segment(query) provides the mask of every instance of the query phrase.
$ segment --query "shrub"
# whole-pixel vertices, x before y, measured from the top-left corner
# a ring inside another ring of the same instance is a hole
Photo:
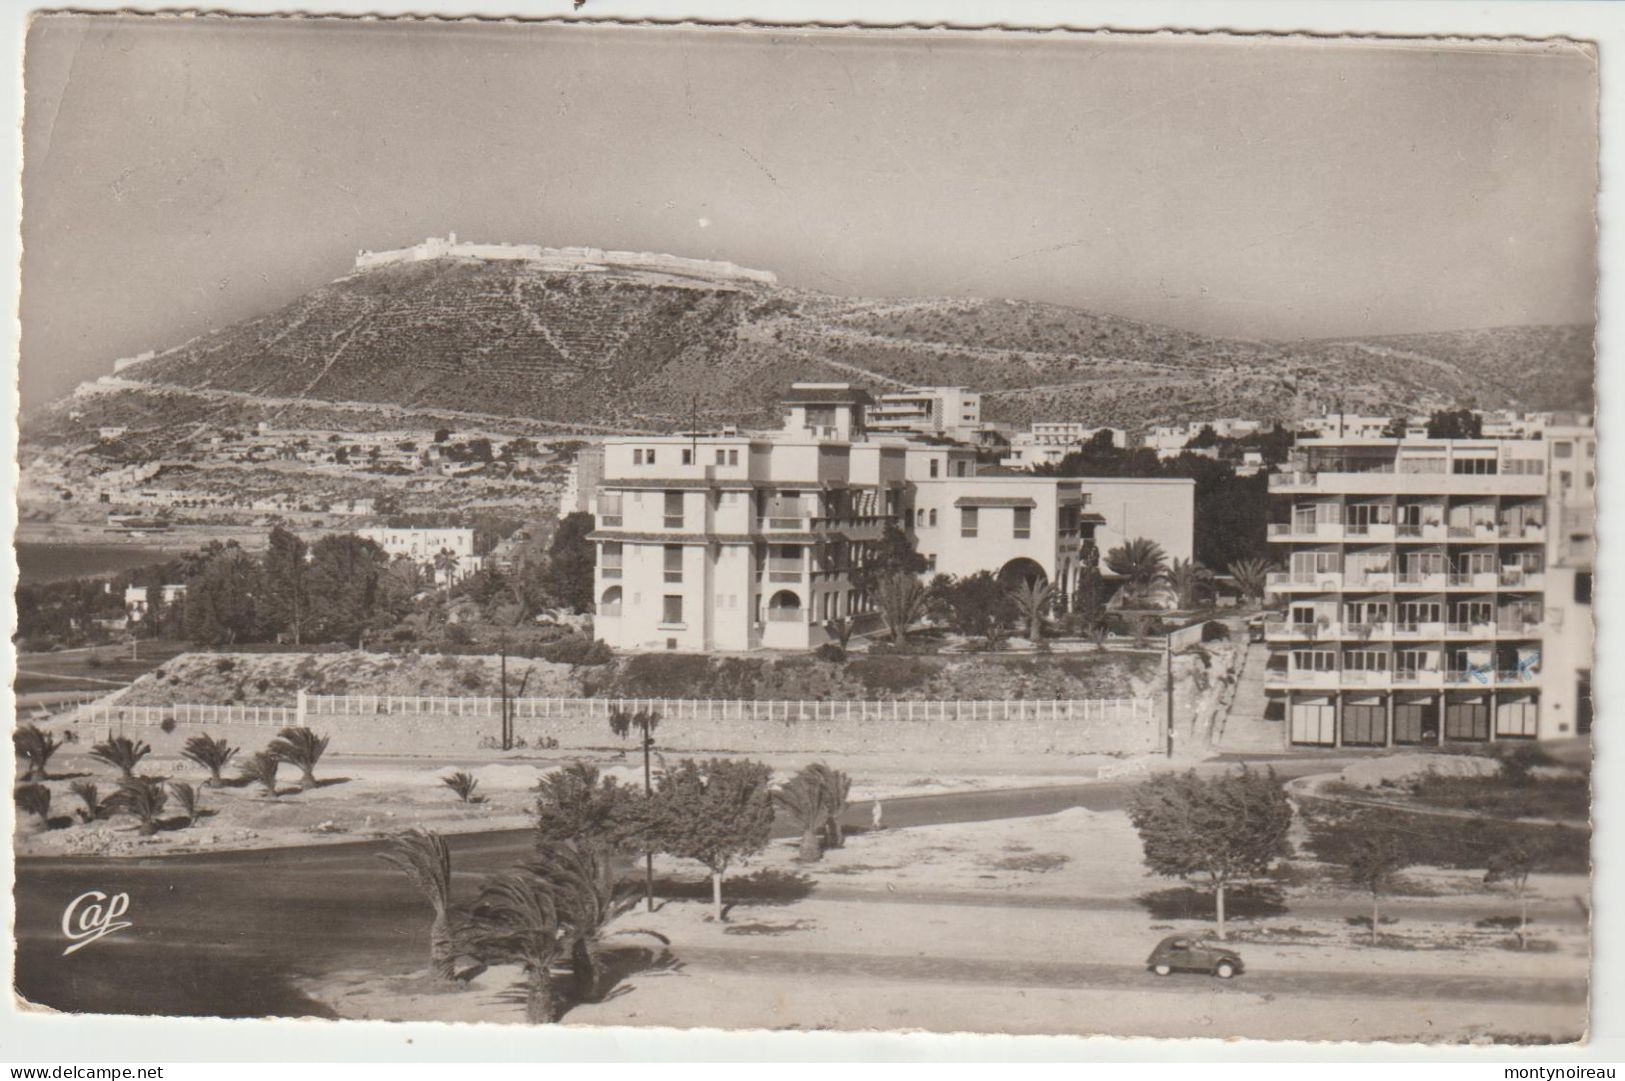
[[[227,673],[231,671],[236,667],[236,663],[232,658],[226,657],[222,657],[216,660],[215,665],[216,670],[221,673]]]
[[[265,693],[269,691],[271,684],[270,680],[262,677],[256,681],[255,685],[257,690],[261,693]]]
[[[598,666],[610,663],[613,659],[613,652],[605,642],[582,635],[571,634],[542,645],[539,652],[541,659],[554,663],[560,663],[578,666]]]
[[[814,652],[814,656],[820,660],[832,663],[841,663],[845,661],[847,656],[846,650],[840,645],[834,642],[827,642],[820,645]]]
[[[866,690],[872,692],[913,690],[927,683],[937,672],[936,666],[917,657],[883,655],[860,658],[851,662],[846,671],[860,680]]]
[[[443,633],[443,637],[447,643],[458,646],[465,646],[473,644],[474,636],[463,624],[451,624],[446,627]]]
[[[711,659],[699,654],[650,653],[636,655],[628,659],[620,674],[618,692],[633,697],[681,697],[700,696],[709,684],[714,671]]]
[[[98,786],[91,782],[83,781],[75,781],[69,786],[72,793],[81,799],[83,806],[78,813],[81,820],[86,823],[107,817],[107,808],[100,800]]]
[[[173,733],[177,726],[174,718],[166,716],[160,723],[160,730],[166,734]]]
[[[483,670],[476,668],[463,671],[458,681],[465,690],[477,691],[483,688],[485,681]]]
[[[93,653],[86,660],[86,667],[93,670],[103,668],[106,663],[101,656]]]
[[[1223,623],[1216,621],[1210,621],[1203,626],[1202,641],[1227,641],[1231,637],[1229,629]]]

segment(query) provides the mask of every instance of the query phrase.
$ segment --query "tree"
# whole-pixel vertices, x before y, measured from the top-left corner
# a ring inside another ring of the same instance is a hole
[[[640,837],[647,827],[645,800],[631,787],[621,785],[615,777],[601,776],[597,768],[581,761],[546,773],[537,784],[535,809],[538,846],[568,842],[614,852],[622,851]]]
[[[221,772],[238,750],[229,746],[227,739],[212,737],[205,733],[187,738],[181,755],[209,771],[210,776],[206,784],[213,787],[223,787],[224,783]]]
[[[309,727],[289,727],[282,728],[267,749],[273,758],[301,769],[301,788],[314,789],[319,783],[314,775],[314,768],[329,745],[330,737],[319,736]]]
[[[120,779],[118,790],[108,801],[108,805],[137,818],[140,822],[139,835],[152,836],[158,832],[160,816],[167,802],[167,793],[162,781],[154,777],[127,777]]]
[[[642,710],[631,712],[624,710],[613,710],[609,716],[609,723],[612,733],[618,738],[625,739],[634,728],[638,729],[643,756],[645,804],[652,796],[651,756],[654,745],[653,732],[657,729],[662,718],[658,711]],[[649,845],[645,844],[646,896],[649,911],[653,913],[653,878],[652,863],[653,853]]]
[[[983,639],[989,648],[995,646],[1007,626],[1018,614],[1015,602],[1010,592],[991,571],[982,571],[968,576],[948,580],[943,589],[943,601],[950,623],[956,631],[969,637]]]
[[[665,936],[641,929],[608,930],[611,924],[637,904],[636,890],[628,887],[615,873],[613,858],[592,847],[568,842],[539,845],[537,858],[519,868],[533,875],[550,898],[560,926],[561,951],[569,956],[578,1001],[601,1002],[607,989],[601,956],[604,940],[615,935],[646,934],[667,943]]]
[[[433,558],[432,564],[438,580],[442,580],[449,585],[457,581],[457,572],[460,562],[459,555],[446,548],[442,548]]]
[[[1390,419],[1385,426],[1381,434],[1383,438],[1401,439],[1405,437],[1410,424],[1408,416],[1398,415]]]
[[[853,569],[850,576],[853,586],[861,596],[869,597],[885,579],[900,575],[913,577],[925,572],[927,565],[925,558],[918,552],[914,539],[894,521],[887,521],[870,559]]]
[[[1256,603],[1262,601],[1266,592],[1268,576],[1273,569],[1273,564],[1264,559],[1252,558],[1231,563],[1228,569],[1235,582],[1246,598]]]
[[[258,751],[239,764],[239,776],[246,782],[259,784],[266,795],[274,798],[278,796],[277,779],[280,760],[268,751]]]
[[[711,872],[715,919],[725,920],[722,899],[723,880],[729,866],[762,850],[770,838],[773,810],[769,768],[764,763],[738,759],[712,759],[702,764],[686,758],[673,768],[661,771],[656,783],[656,834],[659,850],[677,858],[697,860]]]
[[[362,631],[379,611],[380,581],[388,565],[388,557],[376,543],[353,534],[335,534],[322,537],[312,545],[307,577],[311,609],[306,626],[310,641],[358,641]]]
[[[308,548],[298,536],[278,525],[271,531],[262,566],[263,592],[261,616],[270,635],[288,633],[293,644],[301,644],[309,598],[306,580]]]
[[[186,635],[195,642],[212,646],[227,645],[257,639],[261,630],[258,606],[261,589],[260,565],[233,542],[208,557],[199,575],[188,580],[185,604]]]
[[[585,512],[572,512],[561,520],[551,542],[545,578],[548,593],[555,604],[579,612],[591,611],[592,606],[596,555],[594,542],[588,539],[595,525],[593,515]]]
[[[893,574],[880,580],[875,593],[876,602],[892,641],[900,643],[906,640],[908,629],[912,624],[924,616],[928,599],[928,591],[915,576],[906,574]]]
[[[1182,609],[1196,608],[1213,592],[1214,576],[1205,566],[1192,560],[1175,559],[1168,567],[1166,578],[1170,588],[1174,591],[1178,606]]]
[[[522,967],[526,1021],[533,1024],[552,1023],[562,1016],[565,1003],[553,976],[553,969],[563,956],[566,943],[553,896],[535,875],[524,869],[516,869],[486,877],[460,937],[466,948],[488,964],[512,963]]]
[[[1055,588],[1047,582],[1035,579],[1023,581],[1011,592],[1011,596],[1025,623],[1029,640],[1036,644],[1042,639],[1043,619],[1050,609],[1055,597]]]
[[[1512,889],[1519,901],[1519,928],[1517,934],[1519,949],[1527,947],[1528,904],[1527,900],[1528,880],[1536,865],[1537,860],[1536,851],[1518,838],[1509,838],[1488,858],[1484,880],[1486,886],[1504,882]]]
[[[1112,549],[1106,554],[1105,563],[1113,573],[1125,579],[1131,594],[1137,598],[1143,598],[1153,585],[1162,580],[1167,572],[1167,561],[1165,553],[1159,544],[1147,538],[1140,537],[1127,540],[1121,545]]]
[[[1073,602],[1074,616],[1086,634],[1104,626],[1106,615],[1105,582],[1094,562],[1079,565],[1078,583]]]
[[[47,766],[50,758],[62,746],[55,736],[32,724],[26,724],[13,731],[14,749],[17,757],[28,764],[22,780],[26,782],[47,780]]]
[[[172,780],[164,783],[168,793],[173,796],[185,819],[185,827],[192,827],[201,812],[198,797],[198,789],[189,783]]]
[[[1463,409],[1434,411],[1427,423],[1427,437],[1431,439],[1475,439],[1482,438],[1482,418],[1469,409]]]
[[[1371,945],[1377,945],[1380,919],[1379,905],[1381,894],[1390,887],[1396,874],[1413,862],[1398,836],[1388,830],[1363,834],[1352,846],[1345,862],[1345,868],[1351,882],[1370,893],[1372,900],[1371,929]]]
[[[824,627],[825,631],[839,646],[843,651],[847,649],[855,628],[851,619],[847,617],[835,617],[825,622]]]
[[[451,915],[450,891],[451,875],[449,847],[439,834],[421,829],[412,829],[389,838],[389,850],[376,855],[404,873],[430,903],[433,913],[429,931],[431,972],[435,978],[449,982],[455,978],[456,941]]]
[[[1260,773],[1244,765],[1234,772],[1203,778],[1193,770],[1158,775],[1136,786],[1127,812],[1141,837],[1146,865],[1157,875],[1204,881],[1215,893],[1217,935],[1225,939],[1225,893],[1234,882],[1265,873],[1276,860],[1291,855],[1288,835],[1294,810],[1272,768]]]
[[[828,834],[826,826],[835,811],[831,804],[832,791],[820,774],[810,765],[775,789],[772,795],[775,805],[785,810],[796,820],[801,829],[797,859],[803,862],[814,862],[821,859]]]
[[[110,733],[106,741],[93,745],[89,756],[118,768],[123,778],[132,778],[134,769],[144,757],[151,753],[151,747],[143,741],[135,741],[123,736],[114,737]]]
[[[50,823],[51,790],[45,785],[36,783],[18,785],[14,790],[14,801],[19,810],[36,815],[44,826],[48,828]]]
[[[1204,424],[1197,435],[1188,439],[1185,446],[1190,449],[1204,449],[1216,447],[1219,443],[1219,437],[1211,424]]]

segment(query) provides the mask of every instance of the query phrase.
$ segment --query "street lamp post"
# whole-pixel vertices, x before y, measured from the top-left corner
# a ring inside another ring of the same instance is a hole
[[[1165,719],[1165,758],[1173,758],[1175,729],[1174,714],[1174,683],[1172,666],[1173,636],[1170,632],[1165,638],[1165,698],[1166,702]]]

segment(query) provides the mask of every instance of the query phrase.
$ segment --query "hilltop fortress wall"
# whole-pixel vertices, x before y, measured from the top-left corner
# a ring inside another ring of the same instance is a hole
[[[765,285],[777,284],[776,275],[770,272],[742,267],[730,262],[705,260],[645,252],[613,251],[588,247],[550,248],[532,244],[484,244],[459,242],[453,233],[444,238],[432,237],[411,247],[384,251],[360,251],[355,260],[355,270],[366,270],[389,265],[445,258],[519,261],[537,264],[543,269],[576,272],[628,269]]]

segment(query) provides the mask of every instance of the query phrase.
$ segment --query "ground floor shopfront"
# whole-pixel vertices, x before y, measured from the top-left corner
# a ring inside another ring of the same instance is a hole
[[[1363,747],[1425,746],[1452,743],[1488,743],[1500,740],[1528,740],[1540,738],[1540,705],[1538,691],[1468,691],[1365,693],[1283,692],[1269,695],[1266,717],[1282,721],[1284,740],[1290,746]]]

